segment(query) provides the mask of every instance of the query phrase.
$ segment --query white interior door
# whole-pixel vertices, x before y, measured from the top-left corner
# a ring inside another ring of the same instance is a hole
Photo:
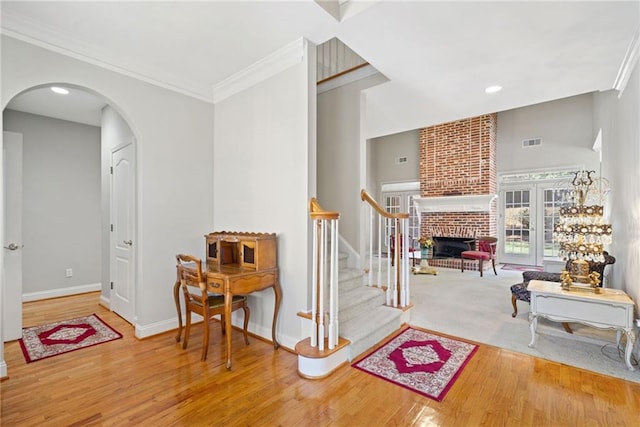
[[[4,215],[5,221],[3,249],[4,263],[4,292],[2,316],[3,340],[10,341],[22,338],[22,206],[23,194],[22,178],[23,156],[23,139],[22,134],[11,132],[3,132],[4,180],[5,210]]]
[[[110,299],[111,309],[130,323],[135,324],[135,240],[134,236],[135,228],[135,193],[134,144],[130,143],[112,150],[111,203],[112,226],[111,239],[111,290]]]

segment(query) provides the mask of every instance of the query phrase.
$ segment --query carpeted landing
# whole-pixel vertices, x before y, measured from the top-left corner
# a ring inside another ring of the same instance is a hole
[[[518,301],[518,317],[511,318],[512,309],[510,286],[521,281],[522,273],[518,271],[498,270],[497,276],[487,271],[481,279],[478,272],[439,268],[438,275],[411,275],[411,301],[414,306],[411,312],[410,324],[422,328],[531,355],[623,379],[640,382],[640,369],[637,365],[639,349],[637,341],[632,359],[636,366],[636,371],[629,371],[624,362],[624,337],[619,347],[616,343],[616,331],[602,330],[578,324],[571,324],[574,334],[567,334],[559,323],[539,318],[535,348],[528,348],[531,337],[528,320],[529,304]]]

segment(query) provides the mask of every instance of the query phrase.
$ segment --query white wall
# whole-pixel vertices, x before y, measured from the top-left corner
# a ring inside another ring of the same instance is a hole
[[[361,94],[363,90],[386,81],[384,76],[377,74],[322,93],[318,95],[318,201],[327,210],[340,212],[340,234],[354,248],[359,248],[360,217],[362,202],[359,195],[361,188],[361,169],[367,166],[361,163],[361,141],[364,137],[361,132]]]
[[[612,286],[626,291],[634,299],[637,307],[640,300],[640,226],[640,145],[640,67],[637,63],[628,81],[627,85],[619,99],[616,92],[603,94],[597,98],[597,112],[598,124],[603,130],[603,175],[609,179],[612,188],[605,212],[610,218],[613,229],[611,251],[616,257],[616,263],[613,268]]]
[[[309,226],[308,203],[315,187],[315,177],[308,174],[308,165],[315,162],[315,139],[307,130],[315,124],[315,91],[308,91],[311,85],[315,86],[315,72],[310,72],[311,67],[315,68],[315,47],[301,41],[297,62],[284,70],[216,104],[213,173],[215,202],[213,210],[214,229],[219,231],[276,232],[278,240],[278,260],[283,299],[276,332],[280,343],[292,349],[303,336],[308,336],[308,331],[301,331],[298,311],[307,309],[307,299],[309,276]],[[274,300],[272,290],[252,294],[249,298],[251,313],[249,329],[253,332],[270,339]]]
[[[593,132],[593,106],[591,93],[506,111],[498,113],[497,130],[497,172],[552,168],[567,166],[582,165],[590,170],[599,171],[599,154],[591,150],[596,136]],[[522,139],[542,138],[542,145],[526,148],[522,148]]]
[[[47,296],[51,290],[98,284],[100,280],[100,128],[93,126],[45,117],[11,110],[4,110],[4,130],[23,133],[23,251],[23,294],[31,294],[34,299],[40,294]],[[69,268],[73,269],[72,277],[67,278],[65,272]]]
[[[213,105],[59,54],[2,35],[2,108],[20,92],[35,86],[53,83],[70,84],[87,88],[107,98],[110,104],[129,124],[137,140],[136,152],[137,160],[137,257],[136,300],[154,302],[139,305],[136,315],[136,334],[143,336],[165,330],[176,325],[175,308],[171,291],[175,276],[175,253],[182,252],[204,255],[204,234],[212,229],[213,198],[212,180]]]

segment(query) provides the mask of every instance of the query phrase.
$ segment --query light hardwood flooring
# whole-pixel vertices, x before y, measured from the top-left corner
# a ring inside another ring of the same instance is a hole
[[[212,341],[207,362],[200,362],[201,327],[194,327],[189,347],[185,352],[175,340],[175,331],[142,340],[135,339],[131,325],[98,304],[99,293],[24,303],[24,327],[95,313],[124,335],[123,339],[32,363],[26,364],[17,341],[5,344],[5,358],[9,368],[9,378],[1,382],[1,426],[236,426],[542,426],[636,426],[640,424],[640,383],[628,382],[482,344],[442,402],[437,402],[345,365],[325,380],[308,380],[297,376],[297,356],[281,348],[275,352],[271,344],[252,337],[248,346],[244,345],[241,332],[233,330],[233,370],[227,371],[224,364],[225,350],[219,327],[212,328]]]

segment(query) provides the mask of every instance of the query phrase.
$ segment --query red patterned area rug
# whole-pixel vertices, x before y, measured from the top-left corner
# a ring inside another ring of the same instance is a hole
[[[29,328],[23,328],[23,337],[19,340],[26,362],[29,363],[62,354],[122,338],[122,335],[99,318],[95,313],[91,315]]]
[[[411,328],[407,328],[379,348],[351,366],[438,401],[442,400],[478,347],[476,345]]]

